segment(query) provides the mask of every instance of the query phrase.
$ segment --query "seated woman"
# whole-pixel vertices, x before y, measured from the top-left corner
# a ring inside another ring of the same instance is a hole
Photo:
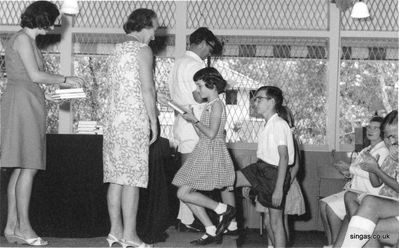
[[[380,221],[379,226],[379,232],[390,222],[395,221],[391,227],[397,226],[399,211],[399,175],[398,152],[398,112],[395,110],[386,116],[382,125],[384,132],[385,141],[389,149],[390,154],[379,168],[377,161],[367,152],[363,154],[363,161],[360,165],[363,169],[368,171],[371,176],[378,177],[384,184],[379,193],[379,196],[368,195],[364,197],[356,213],[351,219],[342,243],[340,242],[342,237],[339,237],[334,247],[362,247],[368,241],[377,237],[372,235],[376,228],[378,222]],[[393,216],[396,220],[392,220]]]
[[[368,172],[360,168],[359,164],[362,162],[362,154],[369,152],[372,156],[378,160],[380,166],[387,156],[389,152],[382,139],[381,124],[383,120],[381,117],[372,117],[367,128],[367,139],[370,140],[370,145],[362,150],[357,157],[355,161],[351,164],[341,161],[340,161],[334,165],[341,173],[347,177],[352,177],[351,186],[349,187],[353,190],[377,194],[380,188],[375,188],[370,181]],[[323,223],[329,244],[331,244],[336,240],[341,226],[346,215],[346,210],[344,200],[345,191],[343,191],[320,200],[320,206]]]

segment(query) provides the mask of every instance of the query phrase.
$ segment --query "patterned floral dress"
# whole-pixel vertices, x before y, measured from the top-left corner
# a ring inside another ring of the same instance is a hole
[[[224,134],[224,129],[227,119],[224,105],[219,129],[215,138],[211,139],[201,132],[199,132],[199,141],[191,154],[185,163],[176,174],[172,183],[177,186],[187,185],[197,190],[201,190],[210,191],[214,189],[221,189],[227,187],[231,190],[235,180],[235,174],[234,167],[226,146]],[[212,108],[217,102],[221,102],[219,98],[217,100],[208,104],[202,114],[200,120],[205,126],[210,126],[210,119]]]
[[[148,182],[149,138],[150,134],[149,121],[147,112],[145,108],[139,77],[139,66],[137,58],[141,48],[148,45],[135,41],[128,41],[117,45],[115,50],[110,56],[108,60],[108,97],[106,104],[104,127],[103,156],[104,168],[104,182],[147,188]]]

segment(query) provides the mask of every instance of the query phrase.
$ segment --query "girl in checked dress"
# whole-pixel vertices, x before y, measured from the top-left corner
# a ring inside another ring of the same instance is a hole
[[[191,112],[183,114],[183,118],[192,123],[199,135],[200,139],[195,148],[186,162],[177,173],[172,183],[179,187],[177,194],[178,198],[187,204],[192,211],[205,226],[206,232],[200,239],[192,241],[191,244],[204,245],[217,241],[217,236],[222,233],[229,225],[235,214],[235,207],[215,201],[196,191],[198,190],[211,191],[215,189],[223,189],[222,194],[222,198],[234,199],[232,190],[235,179],[235,174],[234,167],[226,146],[223,133],[226,121],[226,112],[225,107],[218,95],[224,91],[226,82],[220,74],[215,68],[205,68],[198,71],[194,76],[198,91],[202,98],[207,98],[207,104],[199,121]],[[205,210],[205,208],[213,210],[220,216],[220,221],[217,227],[212,223]]]

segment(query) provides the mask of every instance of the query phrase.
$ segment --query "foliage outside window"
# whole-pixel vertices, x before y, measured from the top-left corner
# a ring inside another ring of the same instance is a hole
[[[272,85],[280,87],[284,93],[285,103],[292,111],[295,118],[296,128],[295,132],[300,142],[304,144],[326,144],[326,103],[327,97],[326,88],[327,84],[326,77],[326,60],[320,59],[283,59],[269,58],[243,57],[233,58],[226,57],[215,60],[212,66],[217,68],[227,80],[230,88],[237,90],[238,94],[237,99],[237,105],[226,105],[228,117],[226,128],[227,142],[239,142],[250,143],[257,142],[257,134],[263,123],[262,119],[254,117],[251,108],[251,99],[254,91],[261,86],[266,85]]]
[[[399,72],[397,61],[381,61],[359,60],[343,60],[341,63],[340,73],[341,71],[339,88],[340,90],[339,98],[340,108],[340,114],[339,118],[340,128],[339,139],[341,144],[355,144],[355,128],[367,125],[369,120],[377,111],[381,114],[388,113],[394,109],[397,109],[398,103]]]

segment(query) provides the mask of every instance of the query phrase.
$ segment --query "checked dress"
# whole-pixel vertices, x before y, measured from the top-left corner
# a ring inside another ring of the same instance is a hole
[[[201,132],[199,132],[199,141],[187,160],[174,177],[173,184],[177,186],[181,186],[186,185],[198,190],[210,191],[214,189],[222,189],[226,187],[232,188],[235,178],[235,174],[234,167],[226,146],[224,134],[224,129],[227,119],[224,104],[219,129],[215,138],[211,139]],[[216,100],[209,103],[207,105],[202,113],[200,120],[205,126],[210,126],[210,118],[212,109],[215,104],[223,104],[218,97]]]

